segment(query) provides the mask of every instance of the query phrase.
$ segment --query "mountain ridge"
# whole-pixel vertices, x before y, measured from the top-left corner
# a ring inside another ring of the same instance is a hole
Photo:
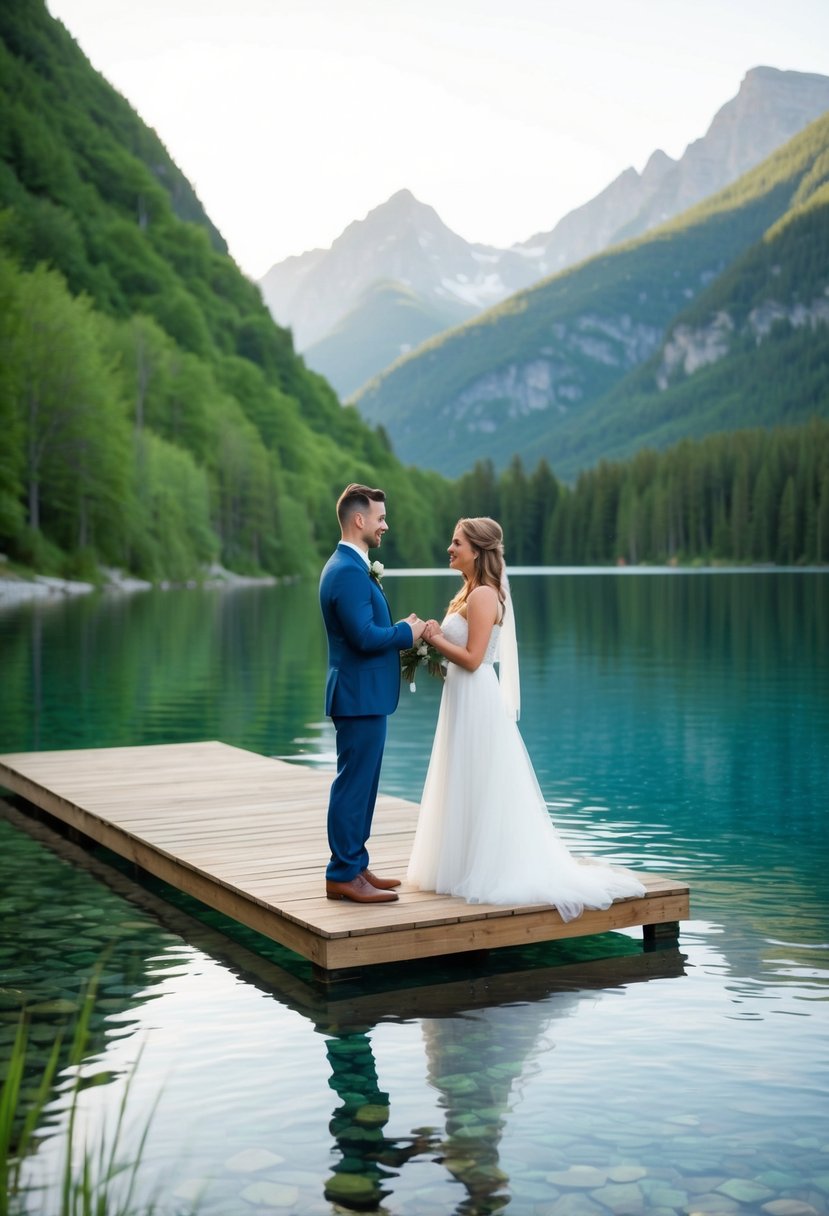
[[[583,440],[589,423],[599,435],[605,423],[601,405],[609,393],[614,409],[624,414],[624,379],[648,365],[696,299],[716,298],[716,285],[755,245],[759,251],[789,211],[808,199],[805,249],[796,250],[802,283],[812,273],[814,296],[821,296],[825,283],[813,278],[817,267],[829,265],[829,255],[821,261],[822,237],[815,231],[829,162],[829,113],[735,183],[658,228],[536,284],[455,330],[437,336],[370,383],[357,398],[358,409],[371,421],[382,424],[392,440],[410,459],[454,475],[480,457],[500,463],[513,452],[534,458],[543,456],[566,476],[607,454],[598,443]],[[637,441],[634,421],[616,419],[634,447]],[[790,295],[799,280],[783,268]],[[728,425],[747,425],[737,410]],[[631,391],[639,402],[641,393],[637,382]]]
[[[592,199],[565,215],[551,231],[537,234],[506,249],[470,243],[448,228],[430,205],[418,201],[408,189],[398,191],[361,220],[352,221],[328,250],[316,249],[274,265],[260,282],[273,317],[292,328],[298,349],[302,350],[309,365],[326,375],[343,398],[349,398],[364,386],[355,380],[358,368],[376,374],[389,365],[389,351],[399,357],[416,345],[421,336],[417,325],[407,334],[396,324],[387,329],[381,317],[368,329],[360,301],[373,281],[397,281],[401,290],[418,293],[425,311],[445,318],[444,329],[461,323],[518,291],[623,240],[647,231],[723,186],[763,158],[829,106],[829,77],[761,67],[749,69],[736,95],[719,108],[703,137],[693,141],[676,161],[660,149],[652,153],[641,173],[630,166]]]

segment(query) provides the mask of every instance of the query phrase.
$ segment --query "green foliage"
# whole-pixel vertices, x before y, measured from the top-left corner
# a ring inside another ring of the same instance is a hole
[[[113,512],[117,512],[125,492],[125,447],[128,432],[96,339],[94,317],[86,299],[70,297],[61,276],[40,266],[31,274],[18,277],[15,293],[0,323],[11,369],[14,373],[15,431],[22,436],[22,469],[29,527],[44,530],[63,548],[86,547],[99,530],[108,531]]]
[[[421,524],[421,492],[444,497],[448,488],[429,476],[406,471],[391,453],[387,439],[342,406],[323,377],[309,371],[293,349],[291,334],[273,324],[256,286],[239,272],[197,198],[156,137],[92,67],[41,0],[14,0],[0,11],[0,251],[0,421],[4,437],[0,458],[0,549],[43,570],[95,572],[97,561],[125,567],[153,578],[191,578],[216,558],[240,571],[286,574],[316,571],[338,536],[333,506],[343,485],[355,479],[385,486],[400,522],[393,548],[399,561],[429,564],[445,538]]]

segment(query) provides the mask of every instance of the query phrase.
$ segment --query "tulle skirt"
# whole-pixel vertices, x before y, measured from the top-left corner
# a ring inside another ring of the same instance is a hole
[[[471,673],[450,662],[442,695],[432,752],[423,791],[420,814],[407,877],[418,888],[461,897],[470,903],[554,905],[566,922],[579,917],[584,908],[605,909],[616,899],[645,894],[643,885],[632,872],[589,859],[576,859],[567,849],[552,822],[518,727],[506,714],[493,664],[487,662]]]

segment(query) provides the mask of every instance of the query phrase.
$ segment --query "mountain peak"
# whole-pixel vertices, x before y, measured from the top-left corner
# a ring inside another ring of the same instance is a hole
[[[422,206],[411,191],[407,188],[402,188],[390,196],[386,203],[380,205],[390,208],[404,208],[413,206]]]
[[[741,85],[741,90],[748,84],[776,82],[781,82],[798,87],[810,81],[820,86],[825,86],[827,78],[824,74],[781,69],[767,65],[758,65],[747,70]]]
[[[437,226],[448,231],[434,208],[419,201],[409,189],[403,188],[392,195],[384,202],[371,209],[362,220],[353,221],[333,243],[332,249],[347,237],[353,237],[356,232],[365,227],[369,231],[380,226],[386,231],[393,231],[400,235],[404,229],[424,225]]]

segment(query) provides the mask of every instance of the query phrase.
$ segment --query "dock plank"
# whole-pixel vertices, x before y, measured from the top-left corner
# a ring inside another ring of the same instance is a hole
[[[398,903],[361,905],[325,899],[324,871],[328,856],[325,825],[331,775],[214,741],[0,755],[0,784],[155,876],[307,958],[326,971],[562,939],[640,926],[675,925],[690,915],[688,884],[668,877],[643,873],[646,896],[617,901],[606,911],[586,910],[578,920],[565,923],[550,906],[467,905],[463,900],[402,886]],[[371,844],[374,869],[404,874],[417,822],[418,806],[394,795],[379,795]]]

